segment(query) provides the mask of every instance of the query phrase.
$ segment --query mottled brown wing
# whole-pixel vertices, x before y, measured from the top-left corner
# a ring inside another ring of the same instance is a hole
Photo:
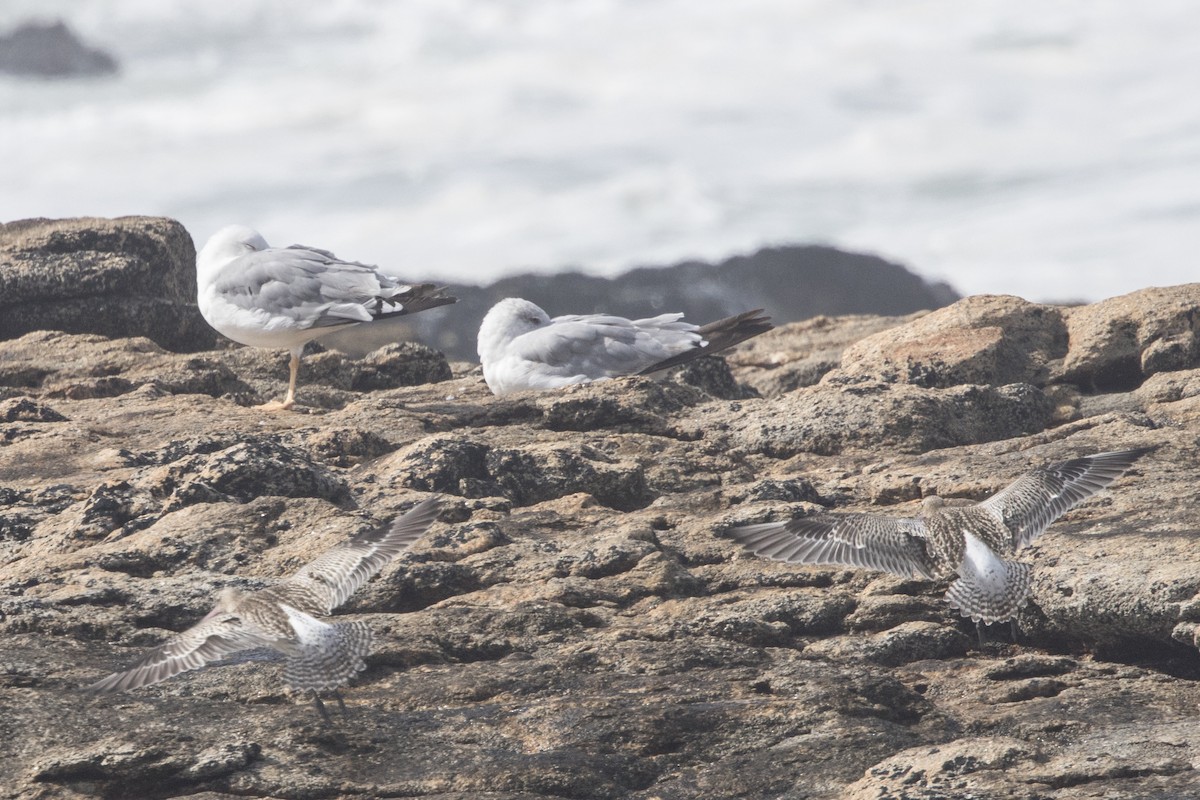
[[[440,506],[439,499],[431,498],[420,503],[389,525],[354,536],[335,546],[316,558],[282,583],[268,591],[297,600],[302,596],[311,603],[311,608],[301,608],[308,613],[329,613],[343,603],[368,580],[425,533],[435,519]]]
[[[87,687],[86,691],[98,693],[123,691],[160,682],[183,672],[203,668],[241,652],[270,646],[272,640],[246,623],[239,615],[226,613],[206,619],[189,629],[173,636],[161,645],[149,651],[126,670],[114,673]]]
[[[1153,448],[1138,448],[1129,450],[1108,452],[1074,459],[1043,469],[1033,470],[981,503],[979,507],[997,515],[1011,533],[1014,549],[1024,547],[1041,535],[1050,524],[1067,511],[1108,486],[1138,459]]]
[[[749,550],[761,556],[792,563],[815,565],[829,564],[880,570],[907,577],[915,575],[933,578],[932,568],[925,546],[927,532],[923,522],[916,518],[900,518],[860,514],[822,514],[797,518],[785,522],[757,524],[733,528],[729,534]]]

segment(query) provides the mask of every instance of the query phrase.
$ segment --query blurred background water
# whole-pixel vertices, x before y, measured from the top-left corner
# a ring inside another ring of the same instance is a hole
[[[966,293],[1011,292],[1033,300],[1098,299],[1142,287],[1195,281],[1200,211],[1200,5],[1180,0],[1129,3],[1100,0],[890,0],[241,0],[3,0],[0,33],[27,19],[64,19],[86,43],[113,53],[122,67],[117,77],[50,81],[0,76],[0,219],[161,213],[182,220],[199,244],[230,221],[252,224],[274,244],[305,242],[422,278],[482,283],[519,270],[554,271],[570,266],[598,274],[695,257],[714,260],[779,242],[818,242],[880,254]]]

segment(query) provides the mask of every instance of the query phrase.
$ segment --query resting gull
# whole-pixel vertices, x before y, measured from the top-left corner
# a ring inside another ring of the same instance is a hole
[[[609,315],[568,315],[551,318],[538,305],[520,298],[506,298],[492,307],[482,321],[478,336],[478,351],[487,385],[496,396],[529,389],[547,389],[628,375],[645,375],[686,362],[701,355],[715,353],[773,328],[760,308],[701,326],[683,321],[681,312],[635,320]]]
[[[250,661],[282,661],[284,684],[293,691],[311,691],[322,718],[329,719],[319,692],[332,690],[340,705],[343,701],[338,689],[366,666],[363,660],[371,648],[372,629],[363,621],[327,622],[321,619],[345,602],[354,592],[426,532],[435,519],[440,504],[436,498],[423,501],[389,525],[351,537],[328,550],[288,578],[271,587],[248,593],[229,587],[221,592],[214,608],[201,621],[145,654],[127,670],[111,674],[86,688],[97,693],[129,690],[153,684],[190,670]]]
[[[289,386],[284,400],[263,404],[266,411],[292,408],[301,354],[306,342],[348,326],[413,313],[457,301],[434,284],[409,284],[365,264],[340,260],[328,251],[297,245],[282,248],[270,247],[259,233],[243,225],[230,225],[213,234],[197,256],[198,305],[206,321],[221,334],[244,345],[267,348],[288,348],[291,352]]]
[[[935,496],[925,498],[919,517],[905,518],[856,513],[824,514],[733,528],[729,534],[750,551],[772,559],[801,564],[832,564],[880,570],[907,577],[916,576],[933,580],[957,576],[945,595],[948,602],[968,618],[987,624],[1011,619],[1030,593],[1032,567],[1007,558],[1036,539],[1062,514],[1109,485],[1151,448],[1139,448],[1080,457],[1028,473],[984,501],[963,506]]]

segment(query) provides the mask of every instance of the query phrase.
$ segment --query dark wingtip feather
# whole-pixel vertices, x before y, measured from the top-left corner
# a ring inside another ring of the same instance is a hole
[[[707,341],[705,345],[691,349],[650,365],[636,374],[646,375],[686,363],[701,356],[714,354],[775,328],[761,308],[745,312],[712,322],[700,327],[697,332]]]

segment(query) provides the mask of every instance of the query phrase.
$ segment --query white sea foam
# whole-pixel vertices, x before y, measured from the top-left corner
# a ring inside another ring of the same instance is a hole
[[[1200,107],[1193,59],[1200,50],[1200,6],[1180,0],[1126,4],[1068,0],[1050,5],[1032,0],[857,2],[834,0],[409,0],[163,2],[159,0],[7,0],[0,8],[0,31],[27,17],[63,17],[87,40],[115,53],[124,70],[117,80],[39,83],[0,77],[0,220],[34,216],[165,214],[181,219],[200,243],[227,222],[251,223],[273,241],[309,241],[427,278],[484,281],[520,269],[554,269],[573,264],[598,273],[692,257],[719,258],[770,243],[819,241],[881,253],[967,292],[1011,292],[1035,299],[1098,298],[1144,286],[1192,280],[1200,217]]]

